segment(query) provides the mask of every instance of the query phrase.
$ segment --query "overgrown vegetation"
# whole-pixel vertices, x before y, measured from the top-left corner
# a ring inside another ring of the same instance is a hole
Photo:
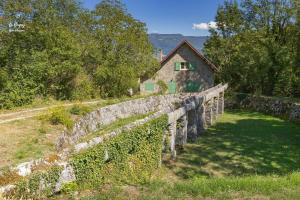
[[[16,186],[15,193],[10,196],[7,198],[26,199],[40,199],[53,195],[57,181],[58,181],[60,173],[62,169],[56,166],[51,168],[46,171],[38,172],[33,173],[28,179],[25,179],[19,182]]]
[[[243,0],[238,3],[237,1],[225,1],[224,5],[220,6],[216,15],[217,29],[212,29],[210,38],[205,45],[204,53],[220,67],[220,72],[217,76],[218,81],[223,82],[229,82],[232,90],[239,92],[261,94],[270,96],[274,95],[281,96],[300,97],[300,5],[298,0],[286,0],[282,1],[278,0]]]
[[[300,175],[299,171],[300,167],[299,142],[300,130],[299,126],[282,120],[278,118],[256,113],[236,111],[226,113],[219,119],[217,124],[214,125],[193,144],[187,144],[182,151],[178,153],[177,161],[165,161],[163,167],[155,172],[150,180],[143,184],[133,185],[112,184],[99,191],[99,190],[86,194],[82,190],[82,196],[87,196],[81,199],[254,199],[298,200],[300,196]]]
[[[70,108],[69,112],[74,115],[78,115],[82,116],[92,111],[93,110],[89,107],[81,104],[76,104]]]
[[[104,184],[105,183],[115,182],[136,183],[143,183],[150,177],[152,172],[160,165],[161,157],[163,132],[167,127],[167,116],[162,116],[162,117],[152,120],[143,125],[122,133],[106,142],[104,144],[100,144],[77,155],[75,155],[71,162],[76,174],[77,182],[80,187],[96,187]]]
[[[71,114],[69,113],[73,110],[71,108],[70,112],[67,109],[63,107],[56,107],[51,109],[46,114],[39,117],[41,120],[45,120],[50,122],[52,125],[56,125],[61,124],[70,129],[73,127],[74,123],[74,122],[71,117]],[[79,110],[78,112],[80,112]],[[73,111],[74,113],[74,110]]]
[[[165,94],[168,88],[167,84],[163,81],[162,80],[158,80],[160,81],[157,81],[157,85],[159,86],[159,93],[161,94]]]
[[[129,88],[137,89],[138,84],[138,77],[153,73],[158,64],[152,55],[152,47],[148,39],[145,24],[133,18],[127,11],[124,5],[118,0],[105,0],[100,2],[94,10],[84,10],[78,0],[44,0],[12,1],[1,1],[0,8],[0,108],[10,108],[31,103],[36,97],[43,98],[53,97],[57,99],[87,99],[99,96],[106,97],[119,97],[126,94]]]

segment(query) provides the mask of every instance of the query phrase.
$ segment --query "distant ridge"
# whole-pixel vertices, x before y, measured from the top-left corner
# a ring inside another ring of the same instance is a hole
[[[184,36],[180,34],[165,34],[151,33],[153,34],[149,34],[149,39],[154,47],[154,48],[158,49],[162,49],[164,54],[166,55],[167,54],[178,45],[181,41],[185,39],[189,41],[197,50],[201,52],[204,46],[204,44],[207,40],[210,37],[206,36]]]

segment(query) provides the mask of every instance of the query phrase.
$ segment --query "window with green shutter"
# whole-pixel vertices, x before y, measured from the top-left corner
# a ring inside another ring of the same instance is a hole
[[[180,62],[176,62],[174,63],[175,67],[175,71],[180,71],[181,67],[181,63]]]
[[[145,90],[148,91],[154,91],[154,84],[152,83],[145,83]]]
[[[189,70],[193,71],[196,70],[196,64],[193,62],[189,63],[188,62],[188,66]]]

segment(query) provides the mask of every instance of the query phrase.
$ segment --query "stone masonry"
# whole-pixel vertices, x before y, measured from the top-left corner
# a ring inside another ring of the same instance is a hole
[[[63,132],[62,139],[59,143],[61,149],[58,155],[59,159],[54,162],[50,163],[44,159],[40,159],[20,164],[13,169],[19,176],[27,176],[31,174],[33,169],[38,167],[38,165],[60,166],[63,168],[58,181],[54,186],[55,192],[59,192],[64,184],[71,182],[76,180],[73,167],[69,164],[69,157],[70,153],[74,154],[98,144],[103,143],[120,134],[125,130],[129,130],[133,128],[141,125],[164,114],[168,115],[169,130],[165,132],[164,139],[170,141],[162,144],[168,144],[168,146],[164,146],[163,149],[169,149],[171,153],[171,157],[175,160],[178,148],[180,148],[190,140],[193,141],[204,131],[206,127],[212,124],[219,114],[222,114],[224,109],[224,92],[228,86],[227,85],[218,85],[203,92],[183,95],[172,95],[154,96],[146,98],[133,100],[105,107],[90,113],[84,117],[76,124],[71,132]],[[143,114],[153,112],[153,114],[143,119],[133,122],[102,136],[97,137],[85,142],[78,143],[79,138],[91,132],[98,130],[101,126],[106,125],[121,118],[125,118],[137,114]],[[9,195],[16,186],[9,184],[5,186],[0,186],[0,194],[4,195]],[[62,148],[66,143],[73,148]],[[105,156],[104,160],[109,158]],[[41,179],[41,183],[45,184]]]

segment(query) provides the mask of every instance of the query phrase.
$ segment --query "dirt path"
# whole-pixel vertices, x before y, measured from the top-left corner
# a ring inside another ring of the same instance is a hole
[[[64,104],[49,106],[39,108],[22,110],[22,111],[0,114],[0,124],[8,123],[11,122],[15,121],[20,120],[31,118],[39,115],[44,111],[49,109],[62,106],[67,107],[73,106],[74,105],[79,103],[66,103],[68,104]],[[97,101],[91,101],[83,102],[80,104],[87,105],[92,104],[96,104],[102,101],[103,100],[99,100]]]

